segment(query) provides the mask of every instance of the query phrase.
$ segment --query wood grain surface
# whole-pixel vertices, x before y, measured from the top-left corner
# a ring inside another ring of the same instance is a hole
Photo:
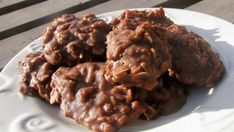
[[[190,10],[196,11],[212,15],[223,19],[228,21],[232,23],[234,22],[234,0],[204,0],[188,7],[187,9]]]
[[[24,1],[26,0],[0,0],[0,8],[6,7],[11,5],[19,3]]]

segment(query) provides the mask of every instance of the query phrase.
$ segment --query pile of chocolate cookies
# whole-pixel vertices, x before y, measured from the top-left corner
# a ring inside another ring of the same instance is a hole
[[[140,11],[136,10],[125,10],[119,17],[115,18],[110,24],[92,14],[86,14],[80,17],[69,14],[65,14],[55,19],[49,27],[44,32],[42,46],[43,52],[34,52],[27,55],[24,59],[19,62],[19,66],[22,76],[20,81],[19,90],[21,93],[38,97],[46,101],[51,104],[59,105],[65,116],[72,118],[78,123],[83,125],[95,131],[106,132],[111,132],[116,131],[131,121],[138,119],[149,120],[178,111],[186,102],[188,94],[186,88],[190,85],[196,85],[210,87],[214,85],[221,77],[224,73],[224,66],[220,59],[218,54],[213,52],[210,46],[202,37],[191,31],[187,31],[185,27],[176,24],[167,17],[165,15],[163,8],[147,10]]]

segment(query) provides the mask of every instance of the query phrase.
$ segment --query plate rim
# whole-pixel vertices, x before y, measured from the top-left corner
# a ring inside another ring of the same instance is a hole
[[[0,77],[1,76],[5,77],[4,76],[8,77],[7,71],[8,73],[8,67],[12,67],[10,66],[13,62],[18,61],[20,61],[16,58],[22,58],[22,56],[20,57],[21,54],[27,54],[24,52],[29,52],[29,47],[34,44],[40,41],[41,41],[42,37],[42,36],[36,39],[32,42],[26,46],[15,55],[5,66],[0,73]],[[214,19],[226,24],[229,26],[233,27],[234,30],[234,26],[233,24],[222,19],[217,17],[213,16],[207,14],[194,11],[186,10],[171,8],[164,8],[165,12],[167,12],[167,10],[173,11],[174,10],[179,11],[186,12],[198,15],[206,16],[212,18],[210,17],[214,18]],[[118,10],[104,13],[97,15],[99,17],[104,16],[109,14],[113,14],[117,12],[122,12],[127,9],[121,9],[123,10]],[[131,8],[131,10],[144,10],[157,9],[159,8]],[[1,84],[0,87],[1,89]],[[1,131],[1,127],[0,129]]]

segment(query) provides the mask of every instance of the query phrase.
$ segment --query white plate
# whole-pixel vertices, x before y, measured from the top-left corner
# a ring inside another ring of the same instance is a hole
[[[234,132],[234,75],[233,71],[234,65],[234,25],[218,18],[204,14],[190,11],[175,9],[165,9],[168,17],[178,24],[184,25],[189,29],[201,35],[209,42],[214,50],[219,53],[224,63],[226,70],[225,76],[223,78],[215,87],[210,90],[201,88],[199,89],[193,88],[186,104],[181,110],[168,116],[163,116],[156,120],[150,121],[137,121],[129,124],[119,131],[126,132],[134,132],[138,131],[145,132],[163,132],[167,131],[194,132]],[[63,117],[58,108],[53,107],[38,99],[23,95],[18,92],[17,89],[19,77],[19,71],[17,68],[17,62],[23,58],[29,52],[40,50],[41,37],[30,44],[17,54],[6,66],[2,71],[0,75],[0,132],[60,132],[67,131],[71,132],[86,131],[91,131],[80,125],[75,124],[72,120]],[[119,15],[122,11],[116,11],[100,15],[100,17],[108,21],[114,17]]]

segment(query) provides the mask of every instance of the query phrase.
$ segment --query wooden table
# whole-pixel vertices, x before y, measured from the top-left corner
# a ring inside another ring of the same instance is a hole
[[[66,0],[68,1],[60,0],[0,0],[0,69],[2,69],[10,59],[14,56],[23,48],[31,42],[40,36],[41,36],[43,31],[46,27],[54,18],[59,16],[65,13],[73,13],[77,15],[80,15],[84,13],[89,12],[96,14],[122,9],[141,7],[157,7],[161,6],[171,8],[178,8],[196,11],[205,13],[222,18],[232,23],[234,22],[234,0]]]

